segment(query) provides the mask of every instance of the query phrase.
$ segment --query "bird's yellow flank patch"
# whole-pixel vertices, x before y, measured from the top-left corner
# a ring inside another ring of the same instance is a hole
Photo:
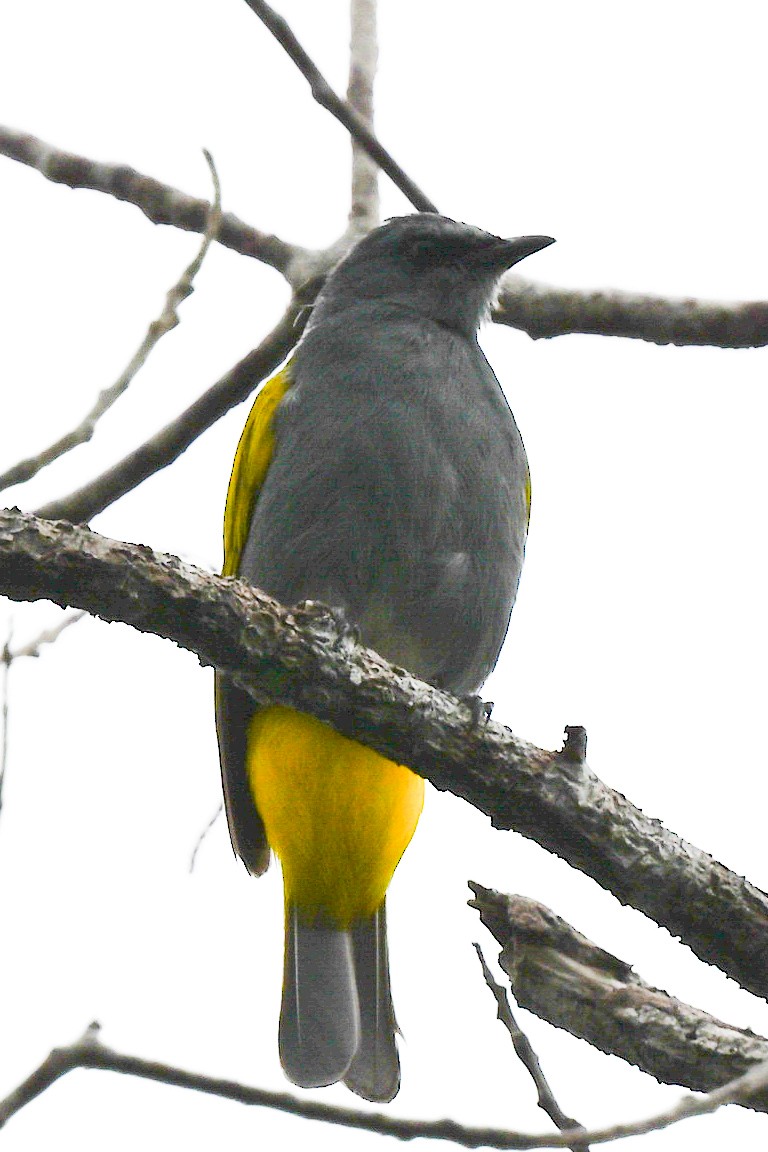
[[[224,576],[237,575],[241,557],[247,538],[254,505],[268,469],[274,450],[273,420],[277,409],[292,382],[291,361],[265,384],[257,396],[246,423],[237,448],[227,494],[224,522]]]

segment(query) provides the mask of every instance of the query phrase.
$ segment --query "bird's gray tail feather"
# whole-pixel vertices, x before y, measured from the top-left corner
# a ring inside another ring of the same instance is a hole
[[[281,1063],[287,1076],[293,1083],[305,1088],[329,1085],[344,1078],[360,1043],[360,1012],[356,988],[351,933],[317,922],[309,922],[301,917],[295,908],[289,905],[286,909],[285,966],[279,1032],[279,1046]]]
[[[344,1078],[345,1085],[358,1095],[371,1101],[388,1102],[397,1094],[400,1083],[400,1071],[396,1040],[397,1029],[390,988],[385,907],[383,902],[372,917],[356,922],[352,930],[352,944],[360,1017],[361,1035],[357,1050]]]

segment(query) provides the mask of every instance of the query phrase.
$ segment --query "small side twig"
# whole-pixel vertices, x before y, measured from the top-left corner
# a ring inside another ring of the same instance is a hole
[[[223,812],[223,804],[220,802],[217,808],[213,815],[199,834],[190,857],[189,868],[189,874],[193,873],[199,851],[204,841],[215,824]]]
[[[58,624],[39,633],[35,638],[18,648],[11,649],[13,623],[9,625],[6,641],[0,654],[0,664],[2,664],[2,705],[0,709],[0,725],[2,729],[0,736],[0,811],[2,811],[3,791],[8,758],[9,702],[9,681],[11,664],[18,659],[28,657],[35,658],[39,657],[41,647],[55,642],[65,630],[88,614],[83,611],[77,611],[64,617]]]
[[[79,425],[34,456],[24,459],[0,475],[0,491],[27,481],[53,462],[71,450],[90,441],[95,431],[97,423],[125,392],[162,337],[179,325],[178,307],[194,290],[193,282],[212,243],[215,239],[221,223],[221,202],[219,178],[211,154],[205,149],[204,155],[212,177],[214,189],[214,199],[208,215],[203,241],[194,259],[167,293],[165,303],[160,316],[151,323],[139,347],[115,383],[101,391],[95,403]]]
[[[0,1128],[59,1079],[76,1068],[100,1069],[197,1091],[246,1105],[268,1107],[293,1115],[408,1141],[418,1138],[449,1141],[466,1148],[485,1147],[516,1150],[570,1147],[577,1133],[528,1134],[511,1130],[463,1126],[449,1119],[434,1121],[407,1120],[376,1113],[364,1113],[354,1109],[337,1107],[286,1093],[271,1092],[232,1081],[207,1076],[155,1061],[147,1060],[117,1052],[100,1042],[98,1023],[92,1023],[81,1038],[72,1045],[53,1049],[40,1066],[0,1103]],[[636,1122],[612,1125],[584,1133],[584,1139],[590,1143],[603,1143],[668,1127],[684,1119],[713,1112],[724,1104],[745,1102],[753,1092],[764,1090],[768,1082],[768,1062],[704,1097],[686,1096],[677,1104],[653,1116]]]
[[[246,399],[289,353],[299,338],[307,320],[307,308],[319,286],[310,284],[305,291],[293,297],[284,315],[270,334],[252,351],[174,420],[120,461],[82,487],[65,496],[52,500],[39,509],[39,514],[50,519],[61,519],[76,523],[85,523],[152,475],[173,463],[194,440],[232,408]]]
[[[355,141],[359,143],[419,212],[438,212],[437,208],[400,166],[378,140],[359,113],[335,93],[313,61],[301,45],[287,22],[264,0],[244,0],[286,52],[310,85],[313,98],[345,127]]]
[[[473,943],[481,965],[486,984],[494,996],[497,1006],[497,1017],[508,1031],[516,1054],[531,1076],[538,1094],[537,1104],[549,1117],[560,1132],[586,1131],[579,1122],[565,1114],[560,1107],[545,1077],[536,1053],[527,1037],[520,1027],[512,1011],[506,991],[494,978],[478,943]],[[582,1140],[569,1145],[572,1152],[589,1152],[589,1147]]]
[[[18,648],[10,649],[10,638],[3,651],[2,660],[6,667],[19,658],[39,658],[41,647],[55,643],[64,631],[88,615],[85,611],[75,611],[74,613],[67,615],[57,624],[40,632],[30,641]]]

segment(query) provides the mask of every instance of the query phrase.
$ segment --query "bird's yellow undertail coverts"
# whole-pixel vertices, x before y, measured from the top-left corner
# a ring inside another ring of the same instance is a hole
[[[224,575],[237,575],[289,605],[312,598],[341,611],[366,644],[422,678],[459,695],[475,694],[497,661],[518,586],[528,525],[530,486],[524,447],[503,393],[477,342],[477,330],[503,271],[552,242],[542,235],[506,240],[435,214],[395,218],[363,239],[329,277],[294,357],[257,395],[237,450],[226,502]],[[279,1043],[282,1066],[293,1083],[311,1088],[341,1081],[367,1100],[390,1101],[399,1089],[400,1071],[390,986],[385,914],[385,891],[419,820],[425,787],[419,775],[336,733],[330,726],[279,704],[261,709],[224,674],[216,674],[216,711],[226,809],[233,846],[252,874],[264,872],[272,849],[281,861],[285,894],[285,960]]]

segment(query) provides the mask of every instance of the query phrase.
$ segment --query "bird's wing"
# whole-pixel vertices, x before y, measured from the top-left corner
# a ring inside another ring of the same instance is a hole
[[[254,701],[224,674],[217,672],[215,678],[216,723],[219,745],[224,801],[233,848],[253,874],[261,875],[269,864],[269,848],[262,822],[251,795],[245,764],[248,723],[255,709]],[[237,576],[254,508],[274,451],[273,419],[280,403],[292,382],[292,371],[290,362],[265,384],[258,395],[250,413],[237,448],[227,494],[224,524],[224,557],[223,576]]]

